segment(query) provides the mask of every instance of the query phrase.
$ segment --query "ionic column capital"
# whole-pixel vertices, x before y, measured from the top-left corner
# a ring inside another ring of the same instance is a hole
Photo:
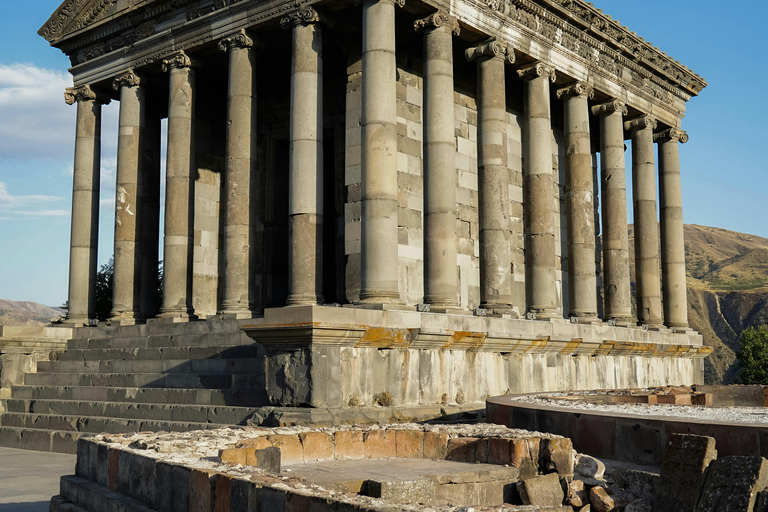
[[[244,49],[253,48],[256,44],[254,40],[247,34],[245,30],[241,30],[231,36],[222,39],[218,45],[218,51],[225,53],[233,49]]]
[[[183,51],[179,51],[164,59],[162,63],[162,71],[167,72],[174,69],[198,67],[199,63],[190,57]]]
[[[561,100],[577,96],[585,96],[591,100],[594,96],[594,87],[588,83],[579,81],[563,88],[557,90],[557,97]]]
[[[443,12],[439,11],[414,22],[414,28],[416,31],[429,30],[444,27],[449,28],[454,35],[458,36],[460,33],[460,26],[456,18]]]
[[[670,128],[654,134],[654,142],[666,142],[670,141],[684,143],[688,142],[689,137],[686,131],[681,130],[673,128]]]
[[[469,62],[485,57],[504,59],[510,63],[515,63],[515,54],[512,46],[504,42],[496,40],[496,38],[493,38],[477,46],[469,48],[465,51],[465,56]]]
[[[140,85],[143,79],[138,75],[137,75],[133,69],[127,71],[116,76],[113,82],[113,90],[119,90],[122,86],[131,87],[136,87]]]
[[[72,105],[77,102],[86,101],[95,101],[103,105],[109,104],[112,100],[107,95],[98,91],[94,91],[89,85],[83,85],[85,86],[71,87],[65,89],[64,97],[65,101],[68,105]]]
[[[656,129],[657,125],[657,122],[655,118],[649,115],[643,115],[638,117],[628,120],[624,122],[624,130],[628,132],[632,132],[645,129],[647,128]]]
[[[554,68],[540,62],[534,64],[517,70],[520,78],[530,80],[541,77],[549,77],[549,79],[553,84],[556,80],[556,72]]]
[[[332,26],[333,24],[332,20],[312,7],[310,6],[305,6],[281,18],[280,22],[281,28],[286,29],[292,28],[300,25],[321,24]]]
[[[616,112],[621,112],[623,116],[628,114],[628,110],[624,101],[619,100],[615,99],[604,103],[591,107],[591,111],[593,115],[609,115]]]

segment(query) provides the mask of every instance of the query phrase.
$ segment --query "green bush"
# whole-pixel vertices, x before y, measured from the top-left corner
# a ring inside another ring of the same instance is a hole
[[[743,384],[768,385],[768,325],[761,325],[756,328],[751,327],[743,331],[740,338],[740,351],[736,354],[742,369],[740,377]]]

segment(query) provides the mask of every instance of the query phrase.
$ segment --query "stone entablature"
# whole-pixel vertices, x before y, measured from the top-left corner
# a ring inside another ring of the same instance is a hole
[[[684,103],[708,85],[703,79],[589,4],[579,0],[463,0],[458,2],[431,0],[424,2],[453,16],[461,23],[508,41],[520,52],[544,61],[579,80],[591,79],[610,96],[622,90],[632,92],[625,101],[641,111],[654,114],[668,125],[678,127],[685,110]],[[139,67],[157,62],[173,50],[192,49],[225,36],[233,29],[245,29],[261,23],[271,23],[296,7],[296,3],[276,0],[256,3],[242,0],[176,0],[171,2],[143,1],[130,4],[118,0],[68,0],[38,32],[70,56],[76,80],[91,83],[117,73],[115,67]],[[105,55],[128,47],[132,48],[130,54],[118,59],[101,59]],[[309,0],[302,5],[315,5],[323,3]],[[647,107],[654,104],[655,113]]]

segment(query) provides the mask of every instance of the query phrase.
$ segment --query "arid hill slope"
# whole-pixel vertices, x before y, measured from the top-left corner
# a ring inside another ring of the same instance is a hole
[[[703,335],[705,344],[714,348],[715,352],[705,362],[705,377],[708,382],[717,383],[721,382],[730,383],[737,377],[738,367],[734,353],[739,350],[739,336],[745,328],[768,322],[768,239],[718,228],[695,225],[684,225],[687,271],[689,320],[692,327]],[[629,226],[630,258],[634,267],[633,240],[633,226]]]
[[[42,305],[34,302],[22,301],[13,301],[0,299],[0,325],[15,326],[38,326],[47,324],[53,319],[62,315],[62,310]]]

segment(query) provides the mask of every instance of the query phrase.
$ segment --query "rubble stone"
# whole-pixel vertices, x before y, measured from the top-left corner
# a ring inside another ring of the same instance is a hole
[[[525,505],[557,506],[562,505],[564,496],[560,483],[560,479],[556,473],[552,473],[545,475],[532,477],[523,480],[517,484],[518,491],[522,500]]]
[[[761,457],[727,456],[715,460],[710,466],[698,504],[695,512],[751,512],[754,508],[758,493],[768,488],[768,460]]]
[[[714,439],[710,437],[684,434],[673,434],[667,442],[661,468],[659,484],[656,490],[653,508],[655,512],[693,512],[696,508],[701,490],[704,484],[707,469],[710,464],[717,456]]]
[[[613,510],[615,505],[614,501],[604,487],[596,486],[590,489],[590,500],[591,508],[596,512],[609,512]]]

